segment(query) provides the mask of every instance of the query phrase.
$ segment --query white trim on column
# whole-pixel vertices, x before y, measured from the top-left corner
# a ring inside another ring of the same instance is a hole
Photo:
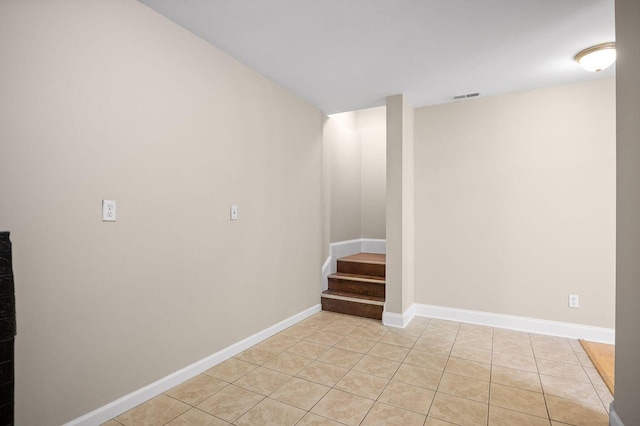
[[[415,304],[410,307],[402,314],[393,313],[387,312],[383,312],[382,319],[383,325],[393,327],[401,328],[405,328],[413,318],[416,314],[415,313]]]
[[[322,269],[322,289],[323,291],[328,289],[328,281],[327,276],[337,271],[337,258],[343,257],[363,252],[386,254],[386,240],[380,239],[374,239],[362,238],[332,243],[330,243],[329,257],[324,263]]]
[[[85,415],[68,422],[64,426],[90,426],[103,423],[156,396],[226,360],[256,344],[270,337],[321,310],[322,305],[318,304],[242,340],[165,377]]]
[[[542,334],[585,340],[610,344],[615,344],[615,330],[611,329],[571,323],[567,323],[533,318],[476,311],[422,304],[414,304],[415,315],[470,323]]]
[[[614,408],[614,404],[613,402],[610,404],[609,419],[610,426],[624,426],[623,422],[622,421],[617,414]]]

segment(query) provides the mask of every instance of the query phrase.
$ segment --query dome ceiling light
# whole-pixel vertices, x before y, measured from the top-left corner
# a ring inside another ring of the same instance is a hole
[[[593,72],[599,72],[611,66],[616,60],[616,47],[614,42],[609,42],[590,47],[579,52],[574,58],[585,70]]]

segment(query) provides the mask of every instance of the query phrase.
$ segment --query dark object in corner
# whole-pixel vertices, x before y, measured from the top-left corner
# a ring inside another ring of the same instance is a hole
[[[12,265],[12,258],[11,243],[9,237],[9,232],[0,232],[0,426],[14,425],[14,343],[16,332],[15,299]]]

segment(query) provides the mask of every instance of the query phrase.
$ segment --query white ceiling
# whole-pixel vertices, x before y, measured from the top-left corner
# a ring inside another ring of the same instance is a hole
[[[454,95],[477,92],[487,96],[615,76],[615,66],[600,73],[590,73],[583,70],[572,59],[577,52],[592,45],[615,40],[614,15],[614,0],[140,0],[140,1],[315,105],[328,114],[383,105],[386,96],[403,93],[415,107],[451,102]]]

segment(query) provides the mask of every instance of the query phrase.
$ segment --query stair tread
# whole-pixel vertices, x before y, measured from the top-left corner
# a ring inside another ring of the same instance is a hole
[[[352,299],[358,299],[371,301],[378,302],[384,302],[386,298],[382,297],[370,296],[358,294],[339,291],[333,290],[326,290],[321,293],[324,295],[333,296],[337,296]]]
[[[337,272],[329,275],[328,278],[332,278],[349,280],[354,281],[361,281],[373,283],[378,284],[385,284],[386,282],[385,278],[377,276],[371,275],[354,274],[341,272]]]
[[[351,262],[363,263],[380,264],[386,264],[386,255],[377,253],[358,253],[356,254],[347,256],[339,258],[338,261]]]

